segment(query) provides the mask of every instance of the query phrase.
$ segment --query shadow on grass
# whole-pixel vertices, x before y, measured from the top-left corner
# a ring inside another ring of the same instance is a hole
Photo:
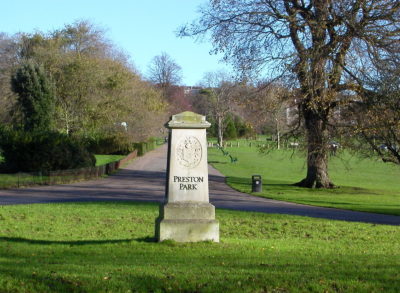
[[[98,245],[109,244],[128,243],[132,242],[151,243],[156,242],[156,238],[152,237],[145,237],[129,239],[102,240],[89,240],[67,241],[62,241],[42,240],[30,239],[19,237],[0,237],[0,241],[15,243],[40,244],[38,245],[54,245],[54,244],[78,246],[85,245]]]
[[[365,195],[380,195],[377,192],[372,190],[358,187],[338,186],[338,188],[330,189],[325,189],[309,188],[299,187],[294,185],[295,182],[290,183],[286,181],[272,180],[262,178],[264,190],[266,192],[271,192],[279,194],[287,193],[292,194],[316,193],[329,195],[330,194],[334,195],[345,194],[358,195],[356,194]],[[227,177],[227,183],[231,185],[236,189],[247,186],[250,188],[252,183],[251,178],[235,177]]]
[[[218,160],[214,161],[212,160],[207,162],[209,163],[207,164],[227,164],[227,162],[221,161],[216,161]]]
[[[357,187],[344,186],[339,188],[331,189],[312,189],[295,186],[290,183],[282,181],[263,179],[263,188],[262,192],[254,193],[251,192],[251,179],[240,177],[227,177],[226,181],[233,189],[250,194],[254,196],[283,201],[319,207],[324,207],[348,210],[350,211],[365,212],[389,215],[400,216],[399,211],[399,206],[391,202],[383,201],[381,198],[382,193],[378,190],[373,190]],[[397,219],[394,225],[398,225]]]
[[[270,180],[263,178],[262,179],[262,184],[264,191],[272,191],[270,190],[277,191],[292,191],[290,192],[296,191],[305,190],[304,189],[297,187],[292,184],[285,181]],[[252,185],[252,179],[250,178],[236,177],[226,177],[226,182],[232,187],[236,189],[246,188],[250,189]]]

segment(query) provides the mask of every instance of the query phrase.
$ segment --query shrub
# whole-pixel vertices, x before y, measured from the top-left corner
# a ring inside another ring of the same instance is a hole
[[[6,130],[3,129],[0,134],[0,146],[4,160],[4,165],[8,172],[18,172],[22,171],[26,172],[41,171],[59,170],[81,168],[94,166],[96,161],[94,155],[88,151],[82,142],[63,134],[52,132],[31,133],[22,131]]]
[[[134,146],[136,150],[137,148],[138,154],[138,156],[141,156],[150,151],[155,149],[156,145],[156,141],[154,138],[150,138],[147,142],[143,142],[135,143]]]
[[[87,145],[89,151],[96,154],[103,154],[124,155],[128,154],[135,149],[134,145],[129,136],[126,133],[116,132],[115,133],[99,136],[92,138],[86,138],[85,141]]]

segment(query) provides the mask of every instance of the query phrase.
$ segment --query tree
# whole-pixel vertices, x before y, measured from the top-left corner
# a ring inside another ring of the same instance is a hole
[[[206,116],[210,114],[208,113],[211,113],[210,105],[207,97],[204,95],[205,93],[203,89],[199,87],[198,89],[197,89],[189,96],[190,102],[192,106],[192,110],[197,113]]]
[[[179,113],[185,111],[192,111],[192,107],[191,102],[188,96],[185,92],[185,87],[181,86],[169,86],[165,93],[164,94],[169,104],[170,112],[174,114]]]
[[[358,74],[356,66],[368,61],[369,54],[359,55],[353,54],[358,50],[373,52],[381,55],[394,49],[393,46],[398,42],[400,19],[400,2],[396,0],[227,0],[213,0],[200,9],[201,17],[190,25],[183,26],[179,36],[200,36],[209,33],[213,43],[215,52],[222,52],[225,59],[233,63],[235,67],[243,71],[256,72],[269,66],[274,66],[274,73],[285,74],[292,73],[295,78],[295,86],[300,89],[299,115],[304,121],[307,137],[307,176],[296,185],[306,187],[329,188],[334,186],[328,175],[328,159],[329,121],[333,111],[341,102],[340,93],[344,91],[361,91],[360,84],[353,82]]]
[[[11,81],[13,90],[18,96],[18,103],[22,109],[24,130],[31,132],[43,132],[51,130],[53,123],[54,104],[55,100],[54,93],[54,86],[51,81],[46,75],[42,67],[30,61],[28,61],[17,70]]]
[[[105,38],[103,30],[98,28],[86,21],[79,21],[60,29],[46,34],[39,32],[32,34],[22,34],[15,36],[17,49],[14,53],[18,62],[23,62],[28,59],[33,60],[44,67],[54,80],[56,93],[55,110],[55,129],[70,136],[74,135],[97,138],[112,135],[119,131],[131,140],[141,141],[158,134],[166,118],[166,104],[162,99],[161,92],[142,79],[133,66],[128,62],[128,58],[118,50]],[[121,130],[121,122],[128,127]],[[0,60],[3,60],[3,53],[0,49]],[[0,62],[0,72],[3,72],[2,62]]]
[[[52,39],[58,39],[62,40],[62,47],[65,52],[71,52],[78,56],[86,55],[87,56],[94,56],[102,58],[110,57],[112,50],[112,46],[105,37],[105,31],[86,20],[79,20],[71,24],[67,24],[63,29],[54,31],[52,34]]]
[[[216,123],[217,131],[217,137],[218,143],[221,147],[223,145],[224,131],[226,127],[226,121],[227,116],[232,109],[233,101],[235,96],[236,90],[236,84],[231,81],[231,79],[226,72],[220,71],[216,72],[210,72],[206,73],[203,80],[203,84],[204,88],[201,92],[206,98],[208,101],[210,113],[209,113],[213,118]]]
[[[18,60],[17,55],[18,46],[15,37],[11,37],[3,33],[0,33],[0,123],[11,123],[11,117],[10,113],[15,103],[15,98],[16,96],[11,87],[10,78],[13,72]]]
[[[365,90],[359,93],[356,104],[350,106],[350,112],[352,119],[350,126],[353,130],[357,143],[354,144],[354,139],[350,141],[352,145],[364,154],[368,156],[377,155],[385,162],[390,162],[400,165],[400,55],[398,51],[396,55],[388,55],[383,58],[378,57],[374,59],[374,70],[365,70],[363,78],[358,81],[364,85]]]
[[[224,137],[227,139],[237,139],[237,131],[232,115],[228,115],[226,119],[226,128],[224,132]]]
[[[273,133],[276,138],[277,149],[280,149],[282,134],[289,131],[291,124],[292,117],[288,117],[288,110],[291,115],[295,107],[293,105],[294,101],[288,90],[282,85],[275,82],[263,82],[256,86],[249,86],[243,87],[243,94],[240,102],[243,106],[246,118],[256,126],[260,132],[261,128],[264,132],[267,128],[269,134]]]
[[[181,67],[166,53],[162,51],[161,55],[155,56],[152,60],[149,66],[148,71],[148,77],[151,82],[161,87],[165,91],[172,86],[180,84],[181,78]]]
[[[184,93],[184,88],[178,85],[181,81],[182,75],[181,68],[167,53],[163,52],[159,55],[154,57],[149,65],[148,70],[148,79],[154,84],[157,89],[161,90],[162,94],[164,98],[169,104],[169,110],[170,114],[174,114],[183,111],[191,110],[191,106]]]

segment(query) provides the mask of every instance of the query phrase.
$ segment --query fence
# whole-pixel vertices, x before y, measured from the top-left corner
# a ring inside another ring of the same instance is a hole
[[[137,157],[139,151],[135,150],[124,158],[118,161],[99,166],[76,169],[42,172],[7,174],[0,174],[0,188],[8,188],[23,187],[35,185],[48,185],[68,183],[77,181],[93,179],[114,173],[118,169],[129,161]]]

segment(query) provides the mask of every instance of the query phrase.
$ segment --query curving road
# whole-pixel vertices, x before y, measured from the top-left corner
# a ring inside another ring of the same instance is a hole
[[[162,202],[164,199],[166,174],[167,146],[165,145],[136,159],[117,173],[106,178],[63,185],[33,187],[20,189],[0,190],[0,205],[63,202],[94,201],[114,201],[118,200],[133,201]],[[235,191],[225,184],[224,176],[215,169],[209,165],[210,202],[219,208],[247,211],[296,215],[330,219],[372,223],[379,224],[400,225],[400,216],[386,215],[310,206],[273,200],[253,196]]]

